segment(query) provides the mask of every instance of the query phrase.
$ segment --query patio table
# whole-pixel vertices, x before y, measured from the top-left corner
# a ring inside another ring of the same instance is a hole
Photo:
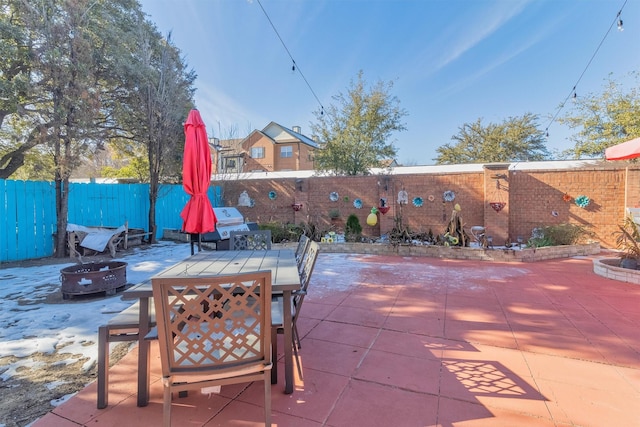
[[[272,270],[272,294],[283,293],[284,312],[285,393],[289,394],[293,392],[293,362],[291,304],[291,292],[300,288],[300,279],[294,252],[290,249],[274,249],[263,251],[206,251],[200,252],[166,269],[154,277],[195,277],[203,275],[237,274],[260,270]],[[150,359],[150,341],[140,338],[138,344],[138,406],[147,406],[149,398]],[[149,302],[153,295],[151,283],[145,282],[126,290],[123,294],[123,299],[139,299],[140,303],[139,318],[139,337],[145,337],[149,331]]]

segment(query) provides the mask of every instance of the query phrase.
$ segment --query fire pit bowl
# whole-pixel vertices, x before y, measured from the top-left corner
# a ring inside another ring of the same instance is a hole
[[[123,287],[126,283],[126,270],[127,262],[112,261],[111,262],[85,263],[68,267],[61,269],[61,290],[63,299],[67,299],[73,296],[105,292],[107,296],[114,295],[119,287]]]

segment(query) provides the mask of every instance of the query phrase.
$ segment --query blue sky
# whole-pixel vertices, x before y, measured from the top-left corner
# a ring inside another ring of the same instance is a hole
[[[198,74],[195,100],[211,137],[241,137],[274,121],[288,127],[299,125],[307,136],[320,104],[328,107],[339,92],[345,93],[361,69],[367,82],[394,81],[392,92],[409,114],[404,120],[408,129],[393,136],[400,164],[433,165],[437,147],[449,143],[462,125],[482,118],[485,125],[530,112],[540,116],[540,129],[549,128],[548,148],[553,151],[571,148],[570,131],[551,119],[577,82],[577,96],[601,92],[609,75],[624,84],[630,71],[640,70],[640,0],[584,0],[260,0],[265,10],[313,92],[298,71],[292,72],[292,60],[256,0],[141,0],[142,7],[164,36],[171,30],[174,43],[180,48],[189,66]],[[616,26],[604,37],[620,9],[625,31],[618,31]],[[570,111],[570,100],[559,114]]]

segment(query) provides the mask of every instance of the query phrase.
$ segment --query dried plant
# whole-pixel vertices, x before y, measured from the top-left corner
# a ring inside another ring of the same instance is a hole
[[[632,216],[628,215],[625,219],[622,225],[618,226],[619,230],[615,234],[617,247],[620,251],[619,257],[629,259],[640,259],[640,232],[638,229],[638,225]]]

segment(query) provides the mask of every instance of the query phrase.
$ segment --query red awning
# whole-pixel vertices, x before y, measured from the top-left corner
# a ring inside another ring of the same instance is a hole
[[[620,144],[610,147],[605,150],[605,159],[610,160],[621,160],[632,159],[640,156],[640,138],[636,138]]]

